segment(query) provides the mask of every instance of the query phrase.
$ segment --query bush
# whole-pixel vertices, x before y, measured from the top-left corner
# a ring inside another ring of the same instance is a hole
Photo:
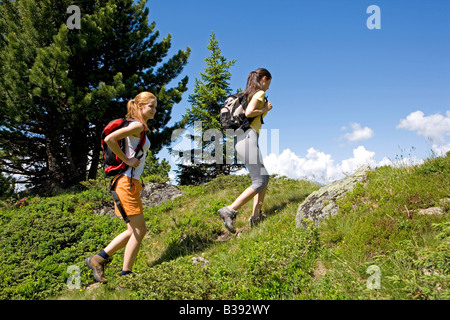
[[[66,282],[69,276],[66,269],[71,265],[76,265],[80,267],[83,275],[87,274],[87,269],[84,265],[84,259],[100,247],[106,245],[111,235],[123,227],[118,219],[113,220],[108,217],[96,216],[92,214],[92,209],[99,206],[109,199],[110,195],[99,188],[77,193],[68,193],[53,197],[45,198],[36,197],[29,199],[26,206],[10,210],[5,208],[0,211],[0,259],[2,263],[0,267],[0,299],[40,299],[56,294],[66,287]],[[84,284],[87,280],[84,275]]]

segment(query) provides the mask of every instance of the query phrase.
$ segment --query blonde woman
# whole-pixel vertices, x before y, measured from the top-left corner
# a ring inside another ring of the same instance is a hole
[[[132,273],[132,268],[138,253],[141,242],[146,232],[145,220],[144,219],[142,202],[140,198],[140,192],[142,189],[139,179],[143,171],[145,162],[145,158],[150,147],[150,142],[147,136],[143,148],[143,155],[140,160],[136,158],[135,151],[143,130],[148,130],[147,121],[154,118],[156,112],[157,100],[155,96],[149,92],[142,92],[133,99],[128,102],[126,119],[132,121],[129,125],[113,132],[106,137],[105,141],[113,152],[123,161],[128,165],[128,169],[124,174],[117,177],[116,190],[122,205],[130,221],[127,225],[127,230],[115,237],[110,244],[103,249],[100,253],[86,259],[85,262],[88,268],[92,269],[95,280],[104,283],[108,282],[104,275],[106,259],[120,249],[125,247],[123,265],[121,275],[126,275]],[[125,139],[127,148],[125,154],[119,146],[118,140]],[[120,217],[121,215],[116,205],[115,208],[115,214]]]

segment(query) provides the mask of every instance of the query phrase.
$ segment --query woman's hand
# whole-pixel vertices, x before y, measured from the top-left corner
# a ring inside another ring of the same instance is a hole
[[[137,168],[139,166],[140,162],[140,160],[134,157],[130,157],[132,158],[127,158],[126,162],[125,160],[124,162],[130,167]]]
[[[266,113],[267,112],[269,111],[272,110],[272,106],[273,107],[271,103],[272,102],[266,102],[264,108]]]

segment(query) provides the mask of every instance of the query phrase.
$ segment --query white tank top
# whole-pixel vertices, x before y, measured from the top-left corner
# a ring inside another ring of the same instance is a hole
[[[142,173],[144,169],[146,156],[148,151],[150,147],[150,142],[147,136],[145,136],[145,141],[143,147],[143,155],[140,159],[140,163],[138,167],[134,169],[133,176],[132,175],[132,168],[130,167],[125,171],[124,175],[139,180]],[[127,157],[135,157],[135,150],[139,142],[140,138],[132,136],[125,137],[126,145],[125,153]],[[138,156],[140,156],[142,152],[138,151]]]

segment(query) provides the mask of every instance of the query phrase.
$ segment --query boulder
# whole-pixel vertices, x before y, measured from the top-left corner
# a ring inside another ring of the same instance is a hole
[[[150,207],[157,206],[164,202],[175,199],[184,193],[176,186],[165,183],[145,183],[141,192],[141,199],[144,207]]]
[[[141,199],[144,207],[150,207],[157,206],[167,201],[172,200],[182,195],[184,193],[176,186],[165,183],[145,183],[141,192]],[[98,209],[94,210],[94,214],[101,215],[108,215],[112,218],[116,217],[115,216],[114,209],[114,201],[111,195],[111,201],[102,207]]]
[[[370,166],[361,166],[354,174],[325,186],[310,194],[306,199],[299,207],[297,211],[295,220],[297,228],[305,228],[306,226],[302,218],[312,219],[318,226],[320,221],[331,215],[337,215],[339,207],[335,202],[342,197],[348,192],[352,190],[359,182],[363,183],[367,179],[367,175],[370,170]]]

